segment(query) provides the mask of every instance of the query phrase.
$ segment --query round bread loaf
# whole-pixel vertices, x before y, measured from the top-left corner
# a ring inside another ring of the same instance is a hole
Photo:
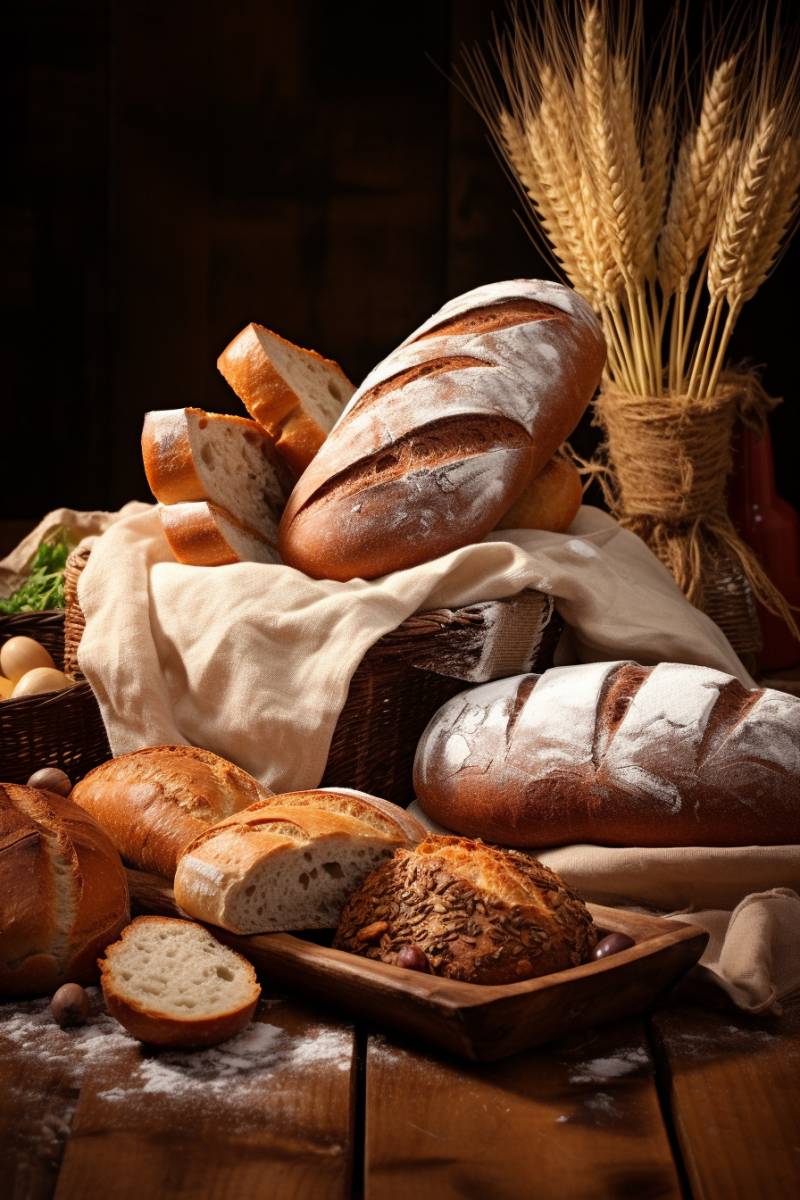
[[[370,874],[344,907],[333,946],[393,965],[402,965],[412,947],[435,975],[472,983],[507,985],[584,963],[598,938],[588,908],[563,883],[556,874],[529,856],[457,837],[430,836],[413,848],[401,848]]]
[[[272,794],[248,773],[211,751],[186,745],[150,747],[109,760],[92,771],[73,788],[69,798],[93,816],[107,833],[123,857],[137,867],[172,880],[180,853],[188,844],[211,825]]]
[[[461,693],[438,709],[422,736],[415,759],[414,784],[424,812],[445,828],[505,845],[540,847],[584,842],[608,845],[652,846],[782,844],[800,842],[800,699],[769,689],[747,690],[734,678],[708,667],[666,663],[647,668],[627,661],[555,668],[540,675],[515,676]]]
[[[88,814],[60,795],[39,789],[3,783],[0,787],[0,995],[33,995],[50,993],[65,982],[89,983],[97,979],[97,959],[129,920],[128,885],[119,855],[104,832]]]
[[[536,280],[514,280],[478,288],[449,302],[382,362],[364,381],[293,491],[280,524],[279,545],[283,561],[313,576],[342,580],[374,577],[425,562],[484,537],[575,428],[598,383],[606,356],[602,331],[589,305],[573,291],[558,284]]]

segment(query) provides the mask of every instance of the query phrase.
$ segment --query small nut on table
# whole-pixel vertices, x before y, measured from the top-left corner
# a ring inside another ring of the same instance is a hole
[[[74,983],[68,983],[61,986],[52,997],[50,1005],[51,1013],[57,1024],[63,1028],[84,1025],[89,1015],[89,998],[83,987]]]
[[[377,942],[380,938],[389,928],[388,922],[384,921],[376,921],[362,928],[355,936],[355,941],[366,944]]]
[[[419,971],[425,973],[430,973],[430,965],[427,957],[423,951],[416,945],[406,945],[400,949],[397,956],[396,965],[402,968]]]
[[[54,792],[63,796],[67,796],[71,790],[71,781],[65,772],[59,768],[47,767],[35,772],[27,781],[27,786]]]

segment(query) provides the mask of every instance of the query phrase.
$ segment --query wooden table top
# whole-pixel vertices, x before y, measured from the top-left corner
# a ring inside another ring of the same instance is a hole
[[[494,1064],[471,1066],[306,1007],[294,999],[269,995],[254,1025],[232,1042],[200,1054],[144,1050],[100,1011],[83,1030],[61,1031],[50,1021],[44,1001],[0,1006],[0,1190],[6,1200],[82,1200],[89,1196],[136,1200],[200,1197],[249,1200],[357,1196],[419,1200],[464,1197],[494,1200],[602,1197],[796,1200],[800,1193],[800,1000],[786,1005],[782,1017],[758,1020],[672,1001],[651,1016],[626,1021]]]

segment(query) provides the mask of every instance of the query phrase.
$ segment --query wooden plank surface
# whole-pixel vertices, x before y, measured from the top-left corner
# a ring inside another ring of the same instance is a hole
[[[753,1019],[734,1013],[721,1014],[687,1006],[665,1009],[652,1019],[656,1049],[665,1066],[669,1090],[669,1101],[680,1148],[695,1200],[795,1200],[800,1194],[800,999],[796,998],[780,1018]]]
[[[638,1200],[680,1197],[680,1187],[660,1109],[643,1023],[631,1020],[545,1050],[520,1055],[499,1064],[475,1067],[428,1055],[378,1035],[370,1037],[367,1060],[365,1172],[365,1200],[424,1200],[454,1196],[515,1200],[536,1195],[537,1200],[600,1200],[604,1197],[634,1197]]]
[[[117,1200],[191,1196],[291,1200],[307,1197],[349,1197],[352,1167],[355,1078],[355,1038],[350,1026],[277,999],[267,1002],[250,1028],[222,1046],[201,1052],[168,1052],[141,1047],[103,1012],[95,992],[93,1020],[84,1029],[61,1031],[50,1020],[44,1000],[0,1008],[0,1141],[3,1163],[3,1196],[18,1200],[39,1200],[54,1194],[61,1200],[83,1200],[88,1195],[112,1196]]]

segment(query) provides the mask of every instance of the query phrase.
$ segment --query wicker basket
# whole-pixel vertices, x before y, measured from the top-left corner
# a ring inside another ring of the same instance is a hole
[[[541,670],[550,665],[561,628],[551,599],[533,590],[505,600],[481,603],[455,610],[437,610],[412,616],[375,644],[367,653],[353,676],[347,700],[334,733],[322,784],[365,790],[405,804],[411,799],[411,769],[417,742],[430,717],[443,702],[468,685],[531,670]],[[39,744],[14,773],[14,757],[6,752],[5,726],[0,763],[0,778],[24,780],[37,766],[60,765],[75,779],[111,755],[97,704],[88,683],[82,683],[67,692],[13,703],[11,707],[41,704],[49,719],[47,730],[53,745],[50,758],[45,758],[45,738],[39,733]],[[64,583],[67,608],[64,626],[65,646],[49,647],[58,661],[63,656],[70,674],[79,678],[76,653],[85,622],[77,598],[77,580],[88,558],[88,551],[76,551],[69,559]],[[56,614],[52,617],[55,639],[61,636],[61,624]],[[9,737],[29,734],[20,725],[16,732],[9,726]]]

